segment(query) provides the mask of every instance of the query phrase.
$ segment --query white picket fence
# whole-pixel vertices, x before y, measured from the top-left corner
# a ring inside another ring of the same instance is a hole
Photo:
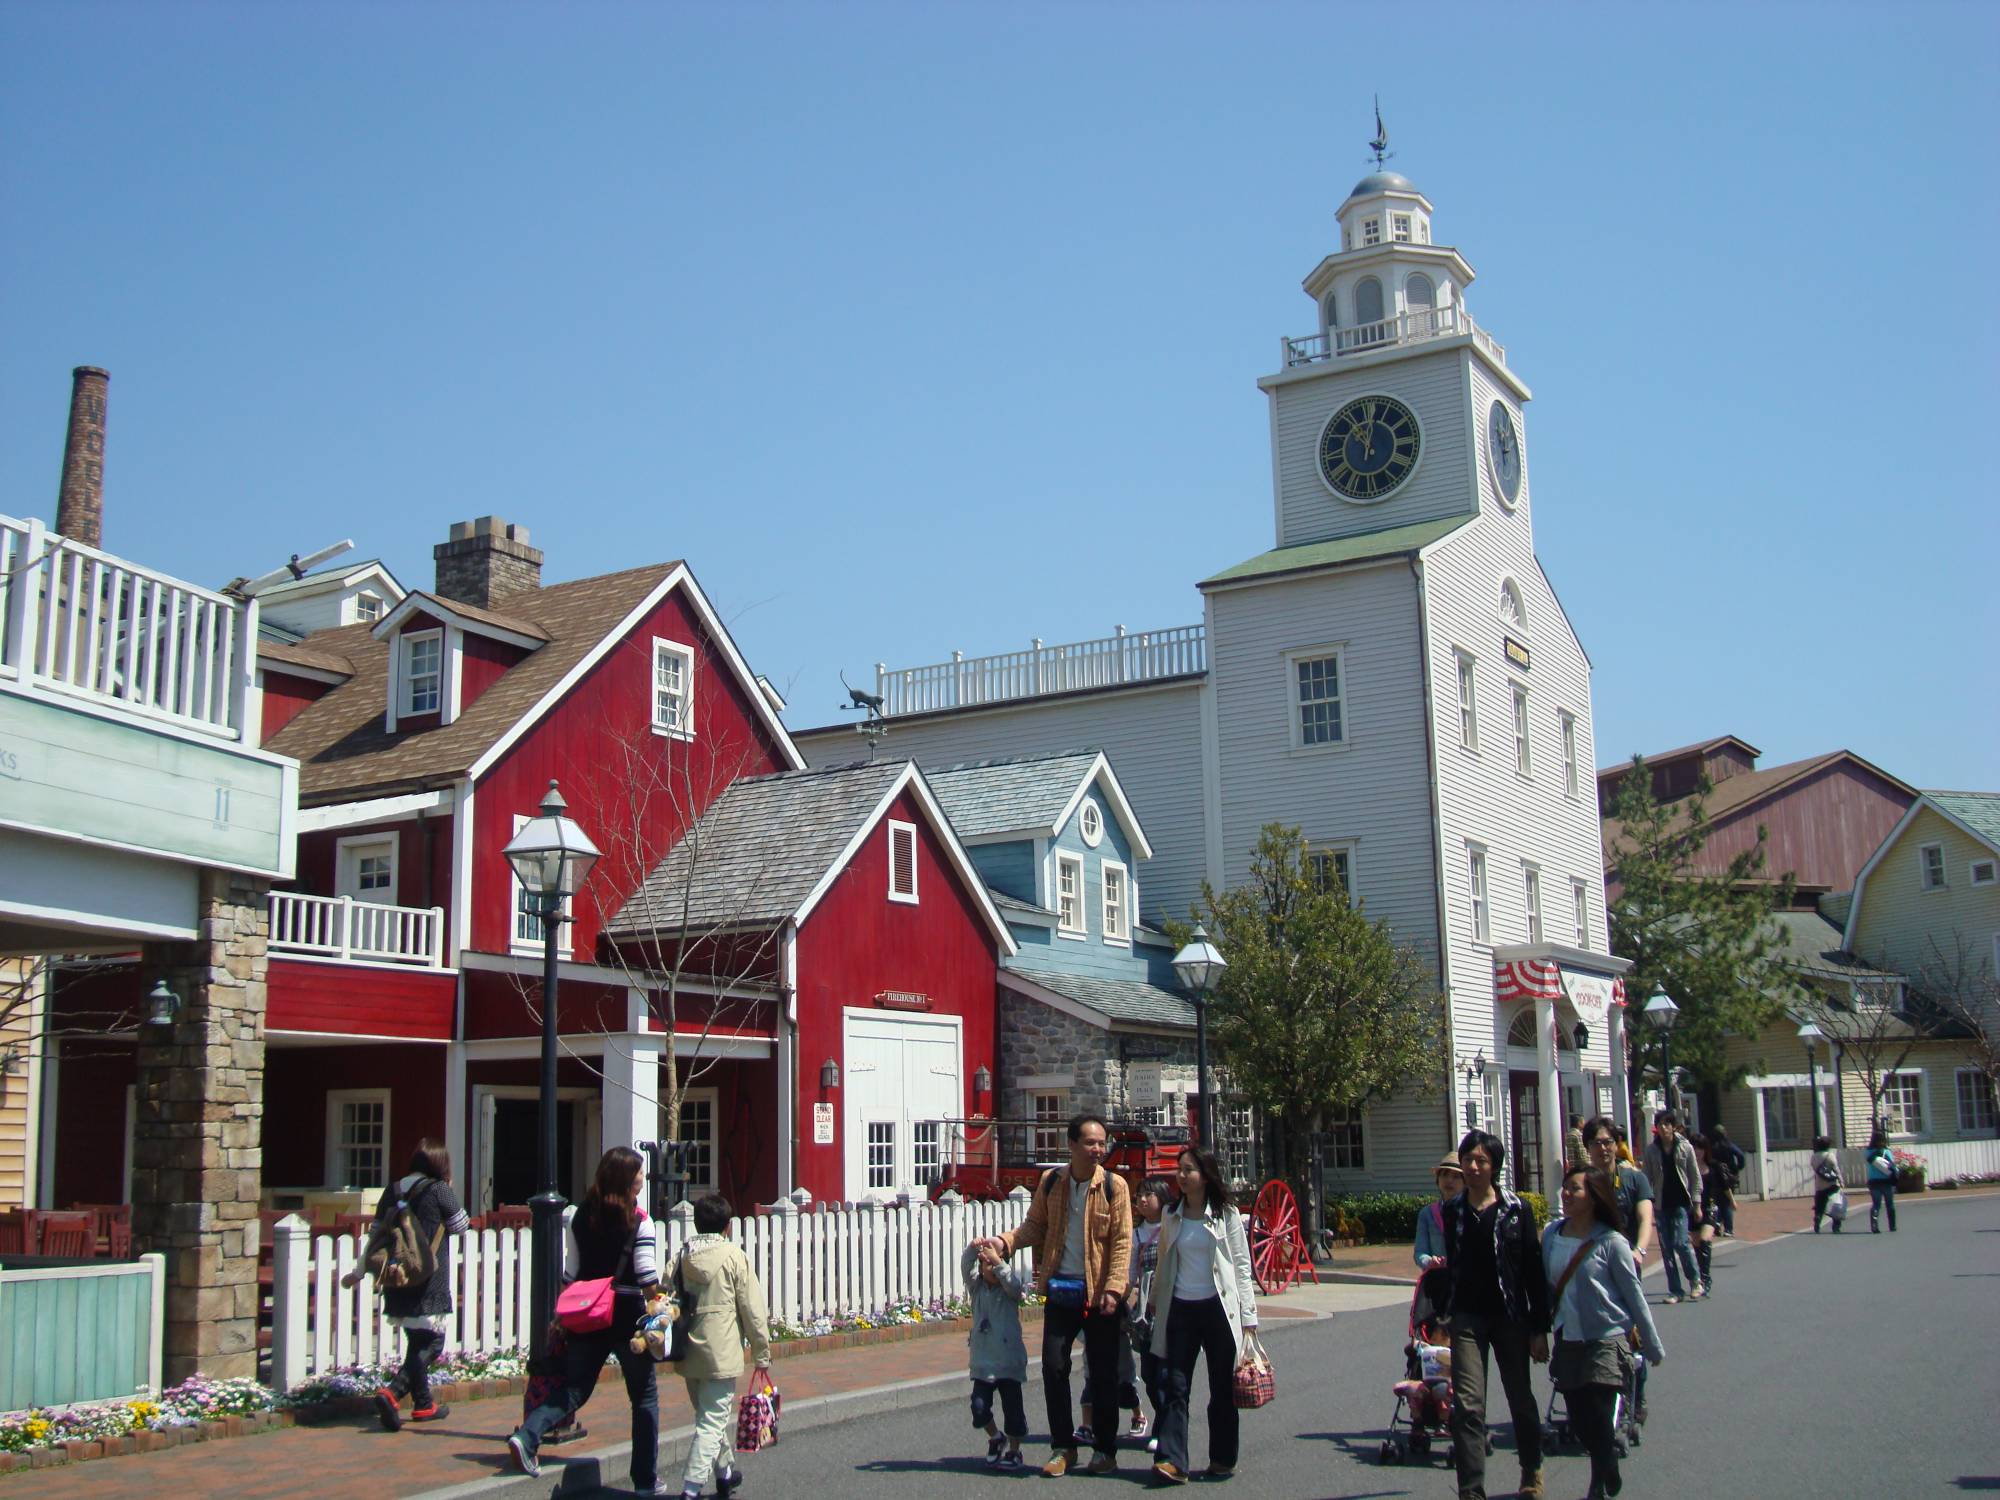
[[[1749,1153],[1745,1172],[1737,1190],[1739,1198],[1782,1199],[1812,1196],[1817,1184],[1810,1164],[1813,1153],[1806,1150],[1773,1150],[1763,1154]],[[1980,1139],[1945,1142],[1899,1141],[1895,1144],[1926,1159],[1929,1180],[1935,1184],[1963,1176],[1989,1176],[2000,1172],[2000,1140]],[[1865,1152],[1859,1146],[1835,1150],[1846,1187],[1866,1188]]]
[[[802,1324],[817,1318],[875,1313],[903,1300],[930,1301],[963,1293],[959,1261],[968,1242],[1018,1226],[1025,1216],[1029,1194],[1018,1187],[1006,1202],[778,1203],[756,1215],[731,1220],[728,1235],[744,1251],[764,1288],[771,1318]],[[402,1358],[401,1332],[389,1323],[368,1281],[344,1289],[339,1279],[354,1266],[361,1247],[354,1236],[315,1235],[311,1226],[293,1214],[275,1225],[271,1383],[280,1392],[353,1364],[393,1364]],[[455,1238],[451,1261],[453,1311],[444,1343],[454,1351],[488,1353],[525,1346],[531,1290],[530,1229],[476,1231]],[[692,1209],[684,1203],[653,1227],[664,1267],[693,1234]],[[1026,1274],[1029,1258],[1024,1250],[1016,1260]]]

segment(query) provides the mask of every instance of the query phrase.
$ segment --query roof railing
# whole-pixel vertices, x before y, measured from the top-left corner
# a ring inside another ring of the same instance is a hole
[[[1118,625],[1112,636],[1051,646],[1036,638],[1029,649],[969,658],[955,651],[950,661],[893,670],[883,663],[876,663],[876,692],[882,699],[885,716],[976,706],[1075,691],[1159,680],[1201,672],[1206,669],[1205,627],[1200,624],[1133,633]]]

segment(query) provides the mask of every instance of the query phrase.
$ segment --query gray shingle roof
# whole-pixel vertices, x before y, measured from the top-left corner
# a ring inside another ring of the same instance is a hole
[[[1142,981],[1119,981],[1060,972],[1010,966],[1004,970],[1097,1011],[1115,1021],[1181,1027],[1193,1030],[1197,1022],[1193,1005],[1185,997]]]
[[[1846,979],[1865,979],[1871,977],[1888,977],[1885,972],[1873,968],[1845,950],[1842,930],[1817,911],[1784,911],[1775,913],[1772,920],[1781,938],[1776,956],[1789,965],[1807,973]]]
[[[1032,828],[1051,829],[1100,753],[1093,749],[1039,756],[968,763],[925,771],[926,779],[961,840]]]
[[[788,772],[739,780],[726,790],[605,925],[610,937],[640,936],[651,931],[687,931],[779,922],[795,913],[869,815],[908,768],[908,761],[892,760],[869,764]]]
[[[986,891],[989,898],[1005,918],[1016,913],[1054,920],[1057,914],[1031,902],[1023,901],[989,886]]]

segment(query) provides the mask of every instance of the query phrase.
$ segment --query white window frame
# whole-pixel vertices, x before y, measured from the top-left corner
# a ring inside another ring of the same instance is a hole
[[[1477,842],[1468,841],[1466,847],[1472,941],[1476,943],[1491,946],[1491,915],[1488,879],[1488,848]]]
[[[356,622],[371,623],[378,621],[386,611],[386,602],[382,596],[370,590],[364,590],[354,595],[354,618]]]
[[[1455,647],[1457,702],[1460,733],[1460,748],[1475,755],[1479,753],[1479,738],[1476,693],[1476,674],[1477,658],[1471,653]]]
[[[1988,855],[1968,862],[1968,884],[1974,888],[1980,888],[2000,882],[2000,861]]]
[[[1541,869],[1537,864],[1524,861],[1522,865],[1522,874],[1524,905],[1527,921],[1528,942],[1533,943],[1543,942],[1544,931]]]
[[[1333,867],[1336,874],[1341,863],[1347,867],[1342,882],[1350,907],[1355,903],[1355,888],[1358,841],[1351,839],[1314,841],[1307,850],[1307,874],[1317,891],[1325,889],[1319,865],[1322,861]]]
[[[398,638],[398,718],[443,713],[445,658],[444,631],[440,628],[402,632]],[[435,668],[426,673],[418,674],[412,670],[414,647],[426,642],[435,642],[437,651]],[[431,683],[433,700],[428,707],[416,707],[416,686],[421,680]]]
[[[1580,780],[1576,736],[1576,720],[1573,714],[1565,710],[1559,712],[1560,737],[1565,796],[1575,800],[1580,794]]]
[[[1904,1068],[1885,1073],[1880,1108],[1885,1121],[1891,1118],[1889,1099],[1891,1090],[1895,1089],[1899,1098],[1903,1097],[1903,1081],[1913,1081],[1915,1086],[1916,1112],[1915,1128],[1889,1129],[1888,1134],[1895,1139],[1915,1139],[1925,1135],[1925,1123],[1929,1115],[1927,1095],[1927,1075],[1923,1070]],[[1898,1105],[1894,1118],[1895,1123],[1907,1127],[1911,1122]]]
[[[375,904],[396,905],[400,886],[400,836],[393,831],[344,836],[336,839],[335,895]],[[364,851],[385,845],[389,855],[389,877],[386,894],[378,897],[364,893],[359,885],[359,863]],[[351,869],[355,879],[348,879]]]
[[[691,646],[658,636],[652,638],[652,659],[650,693],[650,719],[652,732],[663,737],[684,740],[694,739],[693,694],[695,654]],[[664,708],[662,702],[661,667],[669,659],[678,664],[680,672],[679,701],[675,708]]]
[[[1381,243],[1382,233],[1382,224],[1379,217],[1372,217],[1361,221],[1362,243],[1364,247],[1372,246]]]
[[[1391,214],[1391,230],[1393,242],[1409,243],[1413,242],[1414,222],[1412,214]]]
[[[1069,1117],[1069,1090],[1037,1088],[1028,1091],[1028,1117],[1034,1123],[1029,1143],[1036,1162],[1059,1160],[1067,1156],[1067,1121]],[[1052,1104],[1053,1112],[1043,1106]]]
[[[1510,694],[1511,714],[1515,747],[1515,773],[1522,779],[1533,779],[1530,722],[1530,691],[1527,685],[1517,680],[1510,679]]]
[[[1367,1110],[1365,1106],[1332,1109],[1327,1116],[1325,1167],[1330,1170],[1365,1172],[1367,1168]]]
[[[1588,889],[1586,882],[1579,880],[1571,880],[1574,947],[1588,950],[1590,926]]]
[[[899,904],[919,904],[918,849],[917,829],[914,823],[891,819],[887,821],[886,843],[887,863],[887,900]],[[896,845],[899,837],[907,839],[909,884],[907,890],[898,890],[896,878]]]
[[[662,1139],[670,1135],[677,1141],[688,1139],[683,1133],[688,1121],[687,1107],[691,1104],[706,1104],[708,1109],[708,1136],[701,1144],[705,1147],[706,1171],[698,1175],[691,1168],[686,1185],[689,1193],[718,1191],[716,1168],[719,1157],[720,1112],[719,1089],[712,1087],[688,1087],[681,1095],[682,1116],[678,1126],[670,1132],[667,1127],[665,1102],[660,1103]]]
[[[1080,806],[1077,814],[1079,835],[1088,848],[1097,848],[1104,838],[1104,825],[1102,811],[1095,799],[1086,797]]]
[[[392,1179],[390,1153],[392,1122],[391,1090],[384,1088],[328,1090],[325,1095],[326,1123],[324,1162],[325,1181],[328,1188],[367,1187],[377,1188],[386,1187]],[[340,1169],[343,1146],[340,1137],[342,1107],[349,1104],[380,1104],[382,1112],[382,1138],[380,1144],[380,1176],[377,1182],[370,1184],[345,1181]]]
[[[1528,617],[1524,597],[1515,579],[1508,577],[1502,580],[1499,591],[1498,617],[1505,629],[1524,638],[1528,636]],[[1514,611],[1511,619],[1508,612],[1510,601]]]
[[[1989,1138],[1993,1136],[1996,1124],[1996,1111],[2000,1109],[2000,1101],[1996,1101],[1993,1083],[1982,1070],[1975,1068],[1957,1068],[1955,1072],[1955,1093],[1959,1136]],[[1969,1119],[1967,1108],[1968,1101],[1974,1103],[1974,1109]],[[1973,1088],[1968,1091],[1967,1080],[1972,1082]],[[1984,1119],[1979,1117],[1983,1105]]]
[[[1100,861],[1100,890],[1104,943],[1129,947],[1131,942],[1131,911],[1132,889],[1128,865],[1107,858]],[[1116,876],[1117,898],[1114,903],[1112,892],[1114,874]]]
[[[1054,905],[1058,916],[1057,936],[1081,940],[1088,935],[1084,858],[1079,854],[1058,850],[1055,855]],[[1073,922],[1064,921],[1062,879],[1065,869],[1074,874],[1071,896]]]
[[[1801,1132],[1800,1122],[1803,1114],[1799,1107],[1798,1090],[1791,1088],[1772,1088],[1758,1091],[1763,1097],[1764,1121],[1769,1145],[1776,1147],[1796,1147],[1805,1143],[1806,1138]],[[1774,1120],[1773,1115],[1789,1117]],[[1774,1107],[1773,1100],[1782,1101]]]
[[[1948,889],[1947,867],[1942,842],[1931,842],[1918,847],[1920,890],[1926,892]],[[1936,878],[1932,880],[1933,872]]]
[[[545,937],[539,932],[529,934],[524,931],[523,923],[532,922],[539,926],[542,919],[526,911],[523,904],[526,893],[512,864],[509,860],[509,950],[516,954],[539,955],[545,951]],[[557,951],[560,956],[570,955],[574,925],[572,921],[574,892],[564,898],[558,935]],[[531,815],[515,814],[512,821],[513,833],[518,834],[530,820]]]
[[[1344,643],[1327,644],[1296,648],[1284,654],[1290,724],[1290,746],[1294,752],[1311,754],[1345,749],[1351,742],[1349,703],[1346,694],[1347,683]],[[1331,661],[1334,686],[1332,697],[1306,699],[1298,676],[1301,665]],[[1305,734],[1304,716],[1308,706],[1331,704],[1339,733],[1328,739],[1307,741]]]
[[[1250,1101],[1239,1096],[1225,1096],[1215,1101],[1218,1124],[1218,1154],[1225,1176],[1232,1187],[1249,1182],[1255,1155],[1256,1124],[1254,1108]]]

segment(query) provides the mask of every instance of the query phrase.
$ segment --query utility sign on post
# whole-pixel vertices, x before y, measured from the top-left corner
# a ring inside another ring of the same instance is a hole
[[[834,1107],[831,1103],[816,1102],[813,1107],[813,1144],[818,1145],[832,1145],[835,1139]]]

